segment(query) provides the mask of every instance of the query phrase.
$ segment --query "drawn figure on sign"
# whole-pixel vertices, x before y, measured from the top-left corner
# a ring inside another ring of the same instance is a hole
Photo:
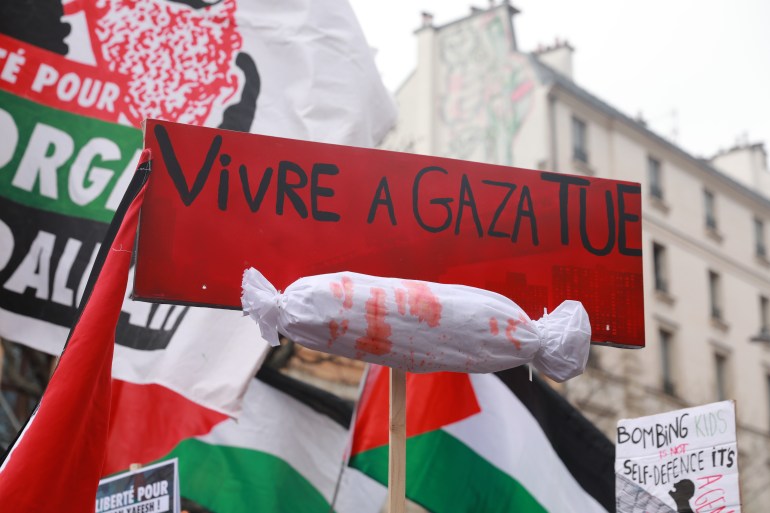
[[[92,60],[93,64],[125,77],[123,104],[128,109],[120,113],[122,122],[135,126],[143,119],[149,117],[199,125],[219,123],[219,128],[249,132],[254,119],[261,82],[255,61],[246,53],[241,51],[243,41],[235,20],[236,0],[108,0],[82,1],[38,0],[34,2],[0,2],[0,32],[20,40],[77,60]],[[75,52],[69,36],[79,42],[90,41],[90,48]],[[225,107],[221,120],[208,119],[215,107]],[[88,30],[84,38],[75,32]]]
[[[248,131],[254,118],[260,81],[255,62],[245,53],[239,52],[243,43],[235,18],[236,0],[149,0],[138,2],[131,0],[99,0],[94,2],[74,2],[65,5],[65,14],[74,15],[82,12],[85,16],[94,57],[97,64],[126,77],[125,103],[128,107],[124,120],[135,126],[146,117],[160,118],[183,123],[205,124],[214,108],[232,104],[240,89],[242,99],[224,112],[220,128]]]
[[[677,482],[669,493],[669,494],[674,500],[676,504],[678,513],[694,513],[690,505],[690,499],[694,496],[695,486],[693,482],[688,479],[684,479]]]
[[[662,498],[652,494],[633,481],[620,474],[616,474],[616,509],[617,513],[676,513]]]

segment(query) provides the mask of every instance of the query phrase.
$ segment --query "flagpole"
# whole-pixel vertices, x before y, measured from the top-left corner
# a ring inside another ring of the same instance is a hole
[[[390,415],[389,438],[388,513],[405,513],[405,468],[406,446],[406,374],[404,370],[390,368]]]

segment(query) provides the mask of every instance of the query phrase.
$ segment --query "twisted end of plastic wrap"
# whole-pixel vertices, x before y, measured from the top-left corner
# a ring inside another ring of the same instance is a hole
[[[565,301],[553,311],[534,322],[541,336],[541,346],[534,358],[532,363],[536,369],[557,382],[562,382],[582,374],[585,369],[590,349],[591,328],[587,312],[579,301]]]
[[[280,345],[278,335],[277,327],[279,315],[279,303],[281,295],[278,291],[260,272],[253,268],[244,270],[242,285],[242,294],[241,299],[243,312],[257,322],[263,338],[269,342],[274,347]]]

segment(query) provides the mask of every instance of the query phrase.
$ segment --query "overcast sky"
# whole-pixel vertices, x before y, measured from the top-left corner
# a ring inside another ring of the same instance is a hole
[[[522,12],[513,19],[519,50],[530,51],[557,38],[568,40],[576,50],[573,63],[574,77],[578,84],[632,117],[641,112],[651,128],[697,156],[707,157],[740,141],[761,142],[770,150],[770,0],[656,0],[634,1],[602,0],[512,0],[512,4]],[[467,15],[471,6],[488,7],[488,1],[446,0],[390,0],[382,3],[369,0],[350,0],[369,42],[377,52],[377,63],[387,87],[393,92],[415,67],[416,43],[413,33],[420,23],[420,11],[434,13],[434,24],[441,25]]]

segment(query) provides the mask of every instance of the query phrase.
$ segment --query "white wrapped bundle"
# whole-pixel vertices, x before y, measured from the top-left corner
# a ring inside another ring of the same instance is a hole
[[[294,282],[281,294],[258,271],[252,268],[244,272],[242,303],[244,312],[257,321],[264,338],[274,345],[278,345],[278,332],[307,348],[418,373],[444,371],[475,373],[494,372],[531,362],[536,369],[557,381],[563,381],[583,373],[588,356],[591,332],[587,313],[579,301],[565,301],[556,310],[533,322],[516,303],[501,295],[472,287],[379,277],[347,272],[305,277]]]

